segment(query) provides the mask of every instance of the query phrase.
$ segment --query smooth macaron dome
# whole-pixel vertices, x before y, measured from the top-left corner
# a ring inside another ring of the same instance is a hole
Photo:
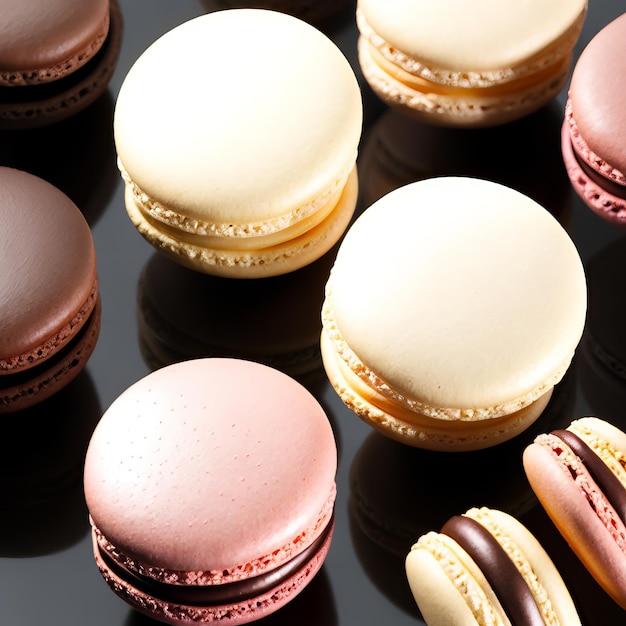
[[[554,217],[533,200],[510,188],[486,180],[458,177],[439,177],[406,185],[379,199],[357,219],[343,240],[327,284],[323,308],[322,355],[326,372],[337,393],[356,414],[383,433],[416,446],[439,449],[470,449],[490,446],[520,433],[543,412],[553,387],[565,375],[582,334],[586,312],[586,282],[583,266],[573,242]]]
[[[3,96],[0,108],[0,127],[4,129],[42,125],[60,120],[85,107],[104,91],[111,77],[119,51],[122,26],[121,12],[116,0],[95,0],[87,2],[83,0],[24,0],[17,2],[2,0],[0,15],[0,87]]]
[[[304,387],[281,372],[248,360],[213,358],[186,361],[157,370],[128,388],[107,410],[95,430],[86,457],[84,480],[86,498],[94,530],[94,549],[99,568],[112,589],[138,609],[168,623],[204,623],[221,618],[242,624],[276,610],[297,594],[321,567],[330,543],[335,495],[336,447],[331,427],[320,405]]]
[[[563,131],[563,154],[569,176],[575,190],[590,208],[612,223],[623,225],[626,219],[626,146],[623,138],[626,134],[626,113],[620,93],[626,86],[626,13],[610,23],[597,33],[581,53],[573,72],[568,94]]]
[[[442,527],[440,532],[431,531],[421,536],[406,557],[406,573],[412,592],[426,622],[431,626],[442,626],[446,624],[475,624],[481,626],[489,624],[582,624],[564,581],[547,553],[531,532],[518,520],[504,511],[482,507],[474,507],[463,514],[452,517]]]
[[[239,277],[256,277],[283,273],[306,265],[328,251],[344,232],[355,208],[358,184],[355,164],[362,123],[362,106],[359,85],[347,59],[330,39],[304,21],[279,12],[259,9],[233,9],[214,12],[191,20],[166,33],[142,54],[124,80],[116,105],[114,129],[120,169],[126,184],[126,207],[133,223],[148,241],[184,265],[207,273]],[[164,76],[176,76],[177,89],[173,89]],[[150,107],[144,106],[149,93]]]
[[[359,0],[357,7],[357,22],[359,30],[359,60],[367,81],[384,101],[426,121],[448,125],[495,125],[521,117],[539,108],[556,96],[568,78],[574,44],[580,35],[587,8],[587,0],[559,0],[548,5],[540,0],[509,5],[493,0],[468,3],[458,0],[430,3],[401,0]]]
[[[80,371],[95,347],[100,325],[100,310],[95,247],[90,229],[82,213],[64,193],[43,179],[17,169],[0,166],[0,218],[3,228],[0,238],[0,265],[3,269],[3,278],[0,283],[0,412],[17,410],[41,401],[66,384]]]

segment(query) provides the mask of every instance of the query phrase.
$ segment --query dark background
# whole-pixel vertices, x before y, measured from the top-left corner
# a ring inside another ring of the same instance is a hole
[[[583,415],[595,414],[622,426],[626,381],[608,375],[585,356],[590,332],[625,355],[623,261],[626,257],[624,233],[591,213],[572,192],[560,158],[559,135],[566,90],[552,104],[526,120],[495,129],[456,131],[428,128],[387,112],[363,83],[356,59],[356,30],[351,7],[320,27],[339,45],[353,65],[363,87],[365,119],[360,158],[361,196],[359,211],[392,187],[429,175],[466,174],[500,181],[533,196],[556,215],[572,236],[587,267],[591,299],[587,332],[569,373],[557,389],[545,415],[519,439],[489,451],[460,455],[434,454],[406,448],[374,434],[341,404],[319,368],[304,381],[326,408],[336,433],[339,451],[337,522],[333,545],[322,572],[294,602],[262,623],[271,624],[422,624],[404,577],[403,556],[422,531],[438,527],[450,516],[475,505],[493,506],[515,513],[540,538],[563,573],[586,625],[623,623],[625,615],[583,570],[532,497],[521,468],[521,450],[535,433]],[[81,462],[91,432],[104,409],[127,387],[155,367],[140,348],[138,289],[143,271],[154,263],[164,275],[179,276],[181,271],[160,259],[131,225],[124,208],[122,183],[116,168],[111,122],[116,94],[129,67],[148,45],[170,28],[216,7],[213,3],[183,0],[121,0],[125,29],[121,56],[108,92],[96,104],[74,118],[53,127],[0,136],[0,162],[36,173],[61,188],[80,206],[92,229],[98,253],[103,315],[100,339],[84,373],[60,395],[35,409],[3,418],[0,448],[0,485],[4,496],[0,511],[0,624],[8,626],[76,625],[107,626],[145,626],[154,622],[135,613],[108,589],[93,563],[86,510],[82,499]],[[265,327],[273,305],[295,308],[305,292],[312,303],[308,317],[294,308],[292,336],[316,336],[323,284],[332,256],[286,280],[238,286],[243,339],[285,329]],[[208,292],[199,298],[179,292],[168,305],[171,315],[184,326],[182,334],[192,334],[202,313],[192,306],[213,308],[211,324],[220,324],[220,301]],[[575,53],[576,57],[593,35],[625,9],[622,1],[590,0],[588,17]],[[367,524],[352,512],[356,496],[371,514]],[[176,76],[162,78],[176,87]],[[219,335],[219,328],[197,333]],[[187,276],[191,285],[204,280]]]

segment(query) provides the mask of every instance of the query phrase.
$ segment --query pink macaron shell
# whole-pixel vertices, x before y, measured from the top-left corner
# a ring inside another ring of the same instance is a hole
[[[570,127],[567,120],[563,123],[561,141],[561,148],[565,167],[574,190],[591,210],[601,217],[617,226],[626,226],[626,199],[613,194],[599,185],[585,173],[575,155],[570,132]]]
[[[296,597],[308,584],[321,568],[329,551],[333,533],[331,528],[318,550],[303,568],[270,590],[255,597],[246,599],[241,602],[217,606],[195,606],[166,602],[142,592],[115,574],[106,564],[101,556],[96,542],[94,540],[94,555],[99,569],[106,582],[115,593],[140,612],[161,622],[175,626],[183,624],[205,624],[219,622],[233,624],[243,624],[260,619],[280,609]]]
[[[597,33],[582,52],[574,68],[568,94],[572,109],[572,114],[580,133],[590,150],[613,168],[626,175],[626,109],[623,104],[626,96],[626,12]]]
[[[84,480],[87,504],[95,526],[114,547],[156,579],[187,584],[216,584],[244,579],[268,571],[299,553],[321,535],[331,518],[335,495],[336,449],[333,433],[323,409],[304,387],[279,371],[249,361],[213,358],[188,361],[159,369],[128,388],[107,410],[94,432],[86,458]]]
[[[578,476],[575,482],[567,466],[558,459],[548,445],[533,443],[523,452],[523,464],[528,479],[539,500],[553,522],[578,557],[591,574],[619,605],[626,608],[626,528],[597,485],[583,466],[577,468]],[[614,528],[610,533],[601,518],[610,518]],[[590,494],[593,506],[584,490],[583,485]]]

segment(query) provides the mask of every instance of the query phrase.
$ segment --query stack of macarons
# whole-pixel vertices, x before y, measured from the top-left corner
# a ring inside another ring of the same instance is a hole
[[[356,208],[358,188],[356,161],[363,117],[360,87],[349,62],[337,46],[316,28],[288,14],[260,9],[229,9],[203,15],[173,28],[147,48],[126,75],[116,103],[114,130],[119,166],[126,186],[125,201],[130,219],[147,241],[184,266],[213,275],[240,278],[256,278],[283,274],[305,266],[325,254],[343,234]],[[164,75],[177,76],[177,89],[162,79]],[[145,107],[145,93],[151,93],[151,107]]]
[[[626,12],[607,25],[595,35],[580,55],[573,72],[566,105],[562,137],[562,152],[567,171],[575,191],[593,211],[611,223],[621,226],[626,225],[626,110],[623,104],[623,93],[626,88]]]

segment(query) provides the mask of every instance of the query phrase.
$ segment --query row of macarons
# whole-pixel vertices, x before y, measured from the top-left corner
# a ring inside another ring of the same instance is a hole
[[[228,622],[235,624],[252,622],[277,611],[293,600],[319,572],[332,545],[336,491],[337,447],[330,421],[315,397],[293,378],[267,366],[241,359],[207,358],[185,361],[156,370],[128,388],[107,409],[93,432],[85,460],[84,489],[91,520],[94,556],[100,572],[113,591],[136,610],[168,624]],[[429,626],[460,624],[581,624],[577,607],[549,553],[515,515],[480,505],[452,517],[440,529],[424,531],[406,556],[406,577],[420,612]],[[586,416],[561,429],[538,435],[523,451],[523,466],[530,486],[571,549],[608,595],[621,607],[626,609],[626,574],[624,497],[626,493],[626,434],[606,421]]]

